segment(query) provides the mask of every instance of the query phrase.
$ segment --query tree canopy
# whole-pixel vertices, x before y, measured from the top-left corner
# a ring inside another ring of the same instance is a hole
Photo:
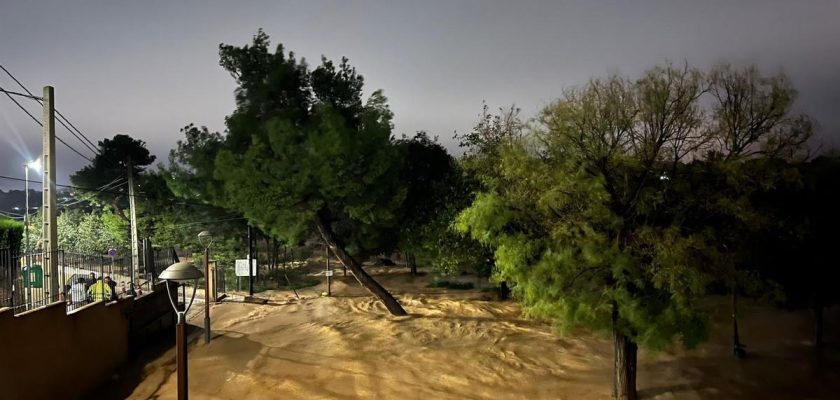
[[[459,229],[494,247],[500,275],[515,283],[514,291],[531,315],[550,318],[565,330],[578,326],[613,332],[616,349],[615,397],[636,399],[635,382],[636,345],[664,348],[676,337],[689,347],[705,338],[704,316],[696,303],[719,273],[718,226],[687,222],[704,200],[686,201],[699,187],[687,177],[689,168],[715,168],[726,173],[725,180],[744,176],[733,173],[748,159],[794,155],[810,132],[804,118],[789,118],[791,89],[781,84],[767,84],[770,94],[755,88],[762,85],[730,84],[750,75],[761,82],[784,82],[784,78],[771,79],[722,67],[709,74],[668,64],[651,69],[635,82],[618,76],[592,80],[586,85],[566,90],[562,98],[543,110],[530,134],[512,138],[498,147],[500,162],[488,170],[485,188],[459,217]],[[752,123],[727,123],[728,116],[756,110],[759,104],[766,104],[767,114],[752,115]],[[743,212],[752,204],[738,194],[716,198],[719,203],[737,203]],[[712,84],[711,111],[700,105]]]
[[[128,207],[127,191],[118,188],[119,184],[127,179],[128,167],[130,162],[132,174],[136,177],[148,166],[152,164],[156,157],[149,152],[143,140],[136,139],[124,134],[117,134],[111,139],[104,139],[99,142],[99,151],[90,164],[70,176],[72,184],[85,189],[79,194],[86,198],[111,208],[112,212],[119,217],[127,221],[129,218],[124,210]]]
[[[179,144],[182,148],[208,150],[195,158],[181,160],[190,167],[183,169],[197,178],[207,178],[214,204],[242,213],[251,223],[270,235],[293,244],[315,231],[362,284],[383,301],[393,314],[406,313],[387,291],[366,274],[355,258],[394,246],[393,230],[406,192],[399,184],[400,165],[397,150],[392,141],[392,114],[381,91],[375,91],[364,101],[362,90],[364,81],[345,57],[337,64],[325,59],[311,72],[307,64],[279,46],[271,52],[268,35],[259,30],[251,45],[240,46],[220,45],[220,63],[237,82],[235,111],[226,118],[227,132],[223,139],[200,130],[188,129],[186,141]],[[214,163],[197,162],[215,153]]]

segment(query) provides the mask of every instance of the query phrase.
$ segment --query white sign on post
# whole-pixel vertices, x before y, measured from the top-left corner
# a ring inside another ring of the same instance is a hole
[[[236,259],[235,262],[235,272],[236,276],[242,276],[246,277],[249,276],[248,265],[248,259]],[[256,261],[254,258],[251,262],[252,271],[251,275],[256,277],[257,265]]]
[[[328,277],[330,277],[334,275],[334,271],[333,270],[329,270],[325,272],[325,275]]]

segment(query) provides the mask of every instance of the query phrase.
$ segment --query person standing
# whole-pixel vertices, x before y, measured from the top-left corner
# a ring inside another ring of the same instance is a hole
[[[110,301],[112,294],[111,287],[101,279],[88,287],[87,293],[91,301]]]
[[[86,293],[87,286],[85,278],[79,277],[76,283],[71,286],[70,293],[72,308],[73,309],[77,308],[85,304],[86,300],[87,300]]]
[[[85,285],[85,290],[88,294],[87,301],[89,302],[94,301],[93,297],[90,293],[89,289],[98,282],[97,281],[95,272],[90,272],[88,279],[84,281]]]
[[[111,279],[109,275],[106,274],[103,279],[105,284],[108,286],[108,296],[105,297],[106,300],[111,301],[118,299],[118,295],[116,289],[116,283]]]

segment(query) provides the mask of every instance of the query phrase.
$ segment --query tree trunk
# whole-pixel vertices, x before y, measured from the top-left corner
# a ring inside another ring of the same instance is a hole
[[[499,296],[500,300],[506,300],[509,298],[510,290],[508,286],[506,281],[501,281],[500,283],[499,292]]]
[[[738,326],[737,307],[737,286],[733,284],[731,293],[732,305],[732,322],[733,334],[732,339],[733,351],[733,355],[738,358],[743,358],[746,354],[745,347],[740,341]]]
[[[638,398],[636,387],[637,349],[636,343],[629,337],[621,332],[618,327],[618,315],[617,308],[614,304],[613,309],[613,326],[614,348],[614,379],[613,398],[620,400],[637,400]]]
[[[417,276],[417,268],[416,259],[414,255],[415,254],[409,253],[408,256],[410,268],[410,272],[411,276]]]
[[[362,266],[340,246],[338,246],[333,232],[320,216],[316,216],[315,221],[316,227],[322,239],[329,247],[338,260],[344,265],[349,268],[360,284],[368,290],[372,294],[381,300],[392,315],[399,316],[407,315],[407,313],[395,298],[383,287],[375,280],[363,270]]]
[[[815,297],[813,306],[814,318],[814,346],[818,349],[822,347],[823,343],[823,310],[824,308],[821,297],[818,293]]]
[[[267,264],[269,273],[269,277],[270,276],[273,269],[273,265],[272,252],[270,244],[270,240],[268,236],[264,236],[263,238],[265,243],[266,249]]]

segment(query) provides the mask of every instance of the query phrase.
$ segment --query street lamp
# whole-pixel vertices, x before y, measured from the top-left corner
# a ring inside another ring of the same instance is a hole
[[[39,173],[41,169],[41,165],[40,158],[37,159],[24,164],[25,174],[25,209],[24,213],[25,235],[26,267],[26,274],[28,274],[26,281],[27,283],[27,293],[28,301],[31,305],[32,300],[31,293],[31,265],[29,233],[29,212],[30,208],[29,201],[29,170],[32,169]]]
[[[209,343],[211,336],[211,326],[209,305],[211,294],[210,296],[209,276],[210,278],[209,269],[209,248],[212,243],[213,238],[211,232],[204,230],[197,235],[201,245],[205,247],[204,252],[204,265],[205,287],[204,325],[204,337],[205,343]]]
[[[197,281],[204,275],[192,263],[184,262],[180,262],[171,265],[162,272],[158,277],[165,282],[170,302],[177,316],[176,335],[177,396],[178,400],[188,400],[187,352],[185,324],[186,314],[194,301],[197,285]],[[190,301],[185,307],[183,311],[179,311],[175,303],[171,294],[169,281],[181,284],[189,281],[193,281],[193,292]]]

